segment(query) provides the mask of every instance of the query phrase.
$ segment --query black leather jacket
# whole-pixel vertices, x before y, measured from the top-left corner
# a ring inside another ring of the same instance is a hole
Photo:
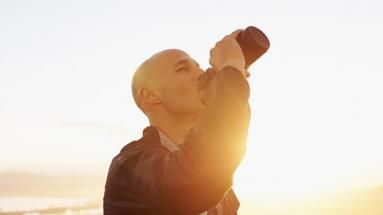
[[[248,126],[250,115],[250,109],[248,104],[249,86],[242,73],[231,67],[226,67],[213,78],[209,85],[205,99],[206,107],[199,121],[186,137],[184,143],[179,145],[177,150],[172,152],[161,145],[158,131],[151,125],[144,130],[142,138],[127,144],[113,160],[110,166],[105,188],[104,199],[104,215],[133,214],[141,215],[160,214],[195,215],[207,210],[209,214],[236,214],[239,206],[239,202],[231,188],[234,171],[238,166],[245,152]]]

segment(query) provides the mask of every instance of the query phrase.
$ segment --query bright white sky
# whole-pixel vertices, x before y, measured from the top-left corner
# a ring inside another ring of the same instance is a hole
[[[142,61],[157,51],[168,48],[179,48],[185,50],[205,68],[208,66],[209,49],[221,38],[235,29],[252,25],[259,26],[269,37],[272,47],[251,69],[252,106],[253,114],[248,153],[237,175],[236,186],[244,193],[263,192],[284,192],[288,193],[321,188],[367,185],[383,183],[383,62],[382,58],[383,42],[383,2],[378,0],[335,0],[310,1],[304,0],[282,1],[151,1],[50,1],[2,0],[0,4],[0,171],[15,170],[56,173],[73,171],[90,172],[105,171],[111,159],[125,144],[141,135],[141,130],[147,125],[147,121],[134,105],[130,93],[130,80],[133,71]]]

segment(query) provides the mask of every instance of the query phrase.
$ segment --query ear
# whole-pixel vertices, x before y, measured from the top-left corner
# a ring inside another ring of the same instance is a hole
[[[141,88],[138,90],[138,94],[140,98],[141,96],[141,101],[145,103],[152,104],[157,104],[161,103],[161,99],[159,95],[157,93],[150,89],[146,88]]]

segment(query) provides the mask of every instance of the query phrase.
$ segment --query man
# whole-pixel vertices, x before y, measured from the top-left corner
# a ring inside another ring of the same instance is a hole
[[[183,51],[172,49],[159,52],[147,60],[137,69],[132,81],[132,91],[134,99],[137,105],[149,119],[150,125],[143,132],[143,137],[126,145],[111,163],[105,188],[104,201],[104,214],[175,214],[179,215],[192,214],[237,214],[239,202],[231,188],[234,171],[238,166],[244,154],[250,115],[250,111],[248,103],[249,91],[249,86],[244,74],[245,61],[241,49],[236,40],[239,30],[227,36],[217,43],[210,53],[210,64],[212,65],[211,80],[207,88],[201,88],[201,79],[207,77],[197,63]]]

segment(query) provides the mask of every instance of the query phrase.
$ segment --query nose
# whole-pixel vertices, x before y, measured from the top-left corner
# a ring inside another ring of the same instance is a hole
[[[206,70],[208,71],[203,72],[203,69],[202,71],[201,69],[202,73],[199,77],[198,79],[199,83],[199,88],[203,89],[207,87],[209,83],[212,79],[214,77],[215,73],[210,67],[209,69]]]
[[[197,79],[198,79],[202,78],[200,77],[204,75],[204,70],[203,70],[200,68],[198,68],[197,71]]]

